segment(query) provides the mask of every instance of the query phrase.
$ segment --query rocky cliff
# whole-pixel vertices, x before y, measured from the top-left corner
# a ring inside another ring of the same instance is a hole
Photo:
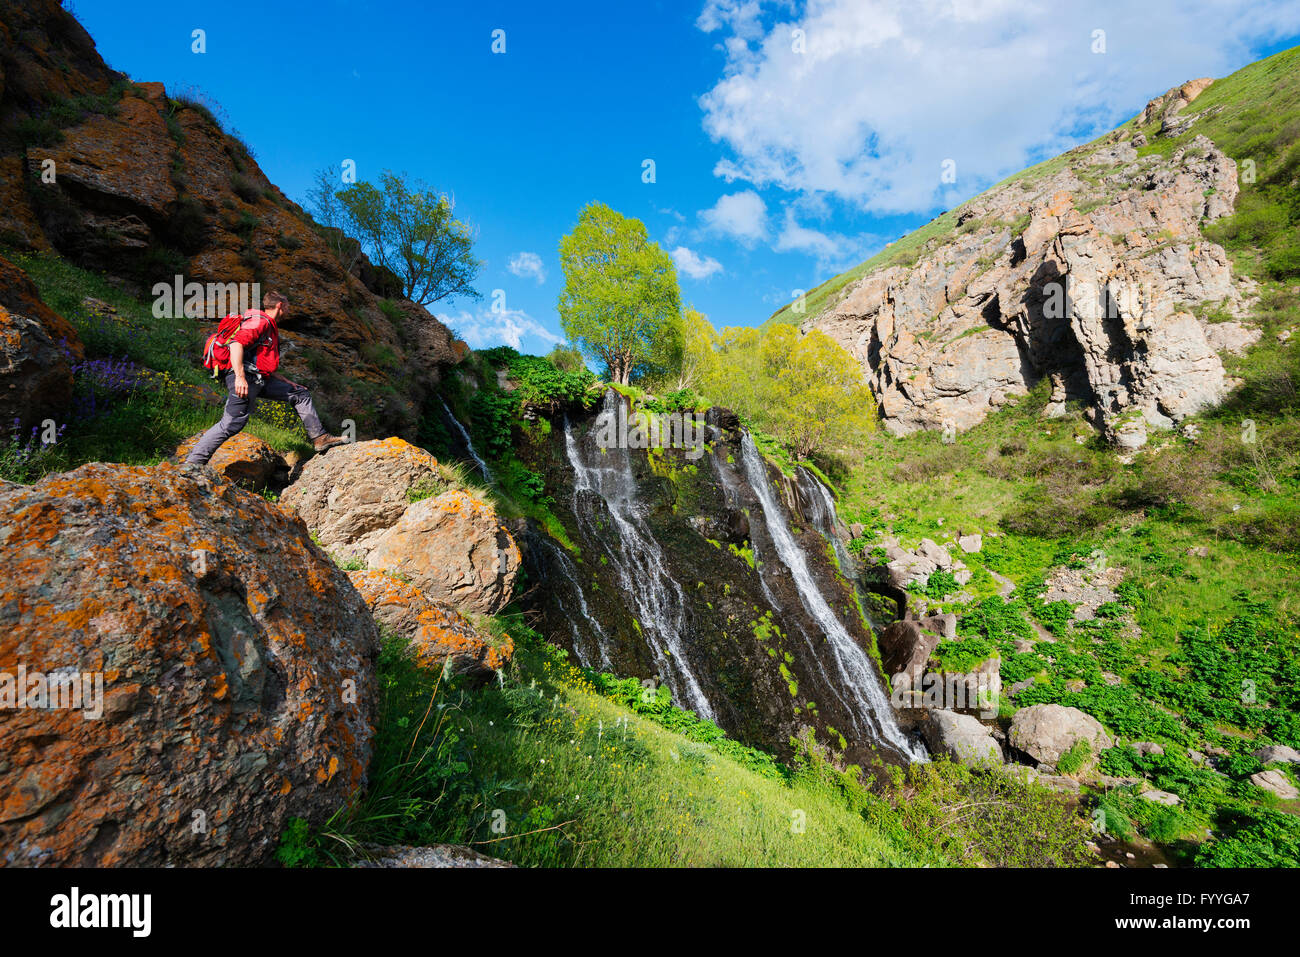
[[[1080,403],[1096,426],[1124,446],[1142,445],[1150,428],[1167,428],[1224,396],[1229,386],[1218,350],[1246,345],[1259,334],[1235,321],[1210,323],[1204,317],[1211,309],[1221,318],[1245,315],[1253,284],[1233,275],[1223,248],[1202,237],[1202,226],[1232,213],[1238,192],[1238,165],[1205,136],[1188,134],[1198,117],[1188,110],[1210,81],[1197,79],[1152,101],[1141,117],[1097,141],[1017,176],[948,213],[927,238],[910,240],[914,262],[900,256],[849,284],[824,312],[808,317],[802,326],[823,329],[859,360],[872,386],[885,427],[899,436],[923,429],[965,430],[1046,377],[1052,382],[1050,414],[1063,412],[1067,402]],[[1150,139],[1185,137],[1169,150],[1150,150]]]
[[[412,435],[422,403],[444,367],[459,357],[450,332],[418,305],[401,300],[400,282],[364,259],[347,273],[310,217],[268,180],[255,159],[255,147],[224,131],[212,109],[197,97],[169,93],[158,83],[134,83],[105,65],[88,33],[54,0],[0,4],[0,244],[22,251],[53,251],[84,267],[107,273],[127,288],[150,296],[155,283],[173,283],[175,275],[202,285],[211,309],[217,306],[212,284],[260,282],[263,292],[274,287],[293,298],[293,316],[284,331],[288,375],[310,386],[325,384],[321,398],[335,416],[354,418],[367,433]]]

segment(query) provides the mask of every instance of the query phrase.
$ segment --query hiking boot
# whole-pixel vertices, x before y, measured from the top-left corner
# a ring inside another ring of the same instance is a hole
[[[315,452],[320,453],[325,451],[330,448],[341,445],[347,444],[347,440],[338,436],[325,433],[312,440]]]

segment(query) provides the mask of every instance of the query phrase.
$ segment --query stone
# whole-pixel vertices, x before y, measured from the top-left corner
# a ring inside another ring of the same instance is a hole
[[[1137,753],[1144,756],[1151,755],[1162,755],[1165,753],[1162,745],[1154,742],[1136,742],[1131,745]]]
[[[1300,792],[1282,770],[1274,768],[1255,773],[1250,776],[1252,783],[1284,800],[1294,800],[1300,797]]]
[[[958,570],[953,573],[954,579],[958,585],[963,587],[971,581],[973,574],[968,568],[964,568]]]
[[[416,847],[404,845],[380,846],[367,844],[362,846],[362,854],[351,866],[361,868],[510,868],[515,866],[511,863],[485,855],[464,846],[445,844]]]
[[[950,569],[952,564],[952,559],[949,551],[928,538],[921,541],[916,550],[917,555],[933,563],[937,568]]]
[[[1112,746],[1114,741],[1097,720],[1076,708],[1052,704],[1039,704],[1020,709],[1013,715],[1009,738],[1012,746],[1037,760],[1055,765],[1063,754],[1081,739],[1088,742],[1094,755]]]
[[[290,473],[290,465],[283,456],[264,441],[244,431],[225,441],[207,465],[228,481],[255,490],[260,490],[283,486]],[[199,433],[185,441],[176,449],[175,458],[182,464],[194,445],[203,433]]]
[[[933,752],[944,755],[961,764],[976,766],[1004,763],[1001,748],[989,729],[973,716],[950,711],[934,709],[927,711],[922,729],[927,745]]]
[[[0,707],[0,860],[12,866],[245,866],[267,864],[290,817],[320,824],[357,795],[365,783],[377,691],[374,668],[379,635],[367,608],[348,580],[310,540],[307,528],[260,497],[203,472],[188,476],[167,464],[154,468],[92,463],[28,486],[0,486],[0,547],[7,559],[0,605],[0,662],[23,662],[29,672],[100,676],[102,717],[87,719],[75,710]]]
[[[1167,806],[1177,806],[1180,802],[1180,798],[1176,795],[1172,793],[1157,789],[1151,788],[1140,792],[1136,795],[1142,800]]]
[[[456,490],[411,504],[392,527],[376,540],[367,558],[369,566],[408,576],[431,600],[447,602],[457,608],[485,614],[495,614],[509,602],[521,562],[521,553],[489,502],[463,491]]]
[[[1204,239],[1202,225],[1232,213],[1239,188],[1235,162],[1202,135],[1169,156],[1129,162],[1129,144],[1088,149],[1058,171],[997,186],[962,206],[967,225],[934,238],[912,266],[886,265],[852,281],[830,307],[803,320],[802,329],[820,328],[859,361],[878,401],[882,424],[894,436],[926,429],[969,429],[1047,374],[1054,380],[1053,411],[1063,413],[1070,402],[1080,403],[1109,439],[1130,450],[1142,447],[1151,431],[1172,428],[1188,416],[1222,399],[1229,386],[1216,345],[1239,347],[1249,333],[1230,328],[1210,333],[1190,312],[1206,301],[1221,302],[1230,313],[1243,301],[1223,248]],[[1007,226],[1026,211],[1030,219],[1017,237]]]
[[[348,576],[369,607],[375,620],[383,627],[407,640],[410,652],[421,666],[436,671],[448,665],[452,673],[486,678],[501,670],[513,654],[513,644],[508,637],[500,643],[480,630],[467,618],[448,606],[428,599],[417,587],[380,571],[349,571]]]
[[[1252,756],[1264,764],[1283,762],[1290,763],[1300,763],[1300,751],[1285,745],[1270,745],[1252,752]]]
[[[5,259],[0,258],[0,430],[16,429],[21,444],[30,441],[28,429],[39,426],[47,417],[63,423],[73,395],[73,361],[82,351],[81,343],[72,327],[44,304],[34,286],[23,271]]]
[[[972,534],[959,537],[958,544],[962,551],[968,554],[979,553],[982,549],[982,536],[978,534]]]
[[[339,447],[309,461],[281,497],[280,506],[300,516],[317,535],[322,545],[366,562],[369,569],[385,570],[409,578],[426,597],[461,609],[490,614],[500,610],[510,598],[521,561],[519,549],[489,503],[458,487],[459,477],[426,452],[394,437]]]

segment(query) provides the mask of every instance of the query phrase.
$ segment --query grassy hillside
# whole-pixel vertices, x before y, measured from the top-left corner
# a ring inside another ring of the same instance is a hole
[[[977,774],[947,764],[918,768],[870,788],[809,751],[792,768],[725,738],[716,727],[670,705],[665,694],[642,697],[638,684],[585,672],[567,663],[566,656],[513,619],[507,626],[524,648],[500,684],[478,689],[440,682],[410,665],[399,642],[389,642],[380,664],[384,693],[370,795],[317,832],[296,824],[286,835],[279,856],[288,864],[345,863],[365,844],[458,842],[526,866],[829,866],[1074,865],[1091,860],[1084,846],[1085,824],[1060,797],[996,774]]]

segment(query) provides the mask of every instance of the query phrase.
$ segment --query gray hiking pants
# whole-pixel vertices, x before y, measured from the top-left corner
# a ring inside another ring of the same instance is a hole
[[[247,373],[248,393],[246,397],[236,396],[234,372],[228,372],[226,378],[228,397],[222,418],[200,438],[187,457],[186,464],[205,465],[224,442],[240,432],[245,426],[258,398],[288,401],[292,404],[303,423],[310,438],[314,439],[325,433],[307,390],[301,386],[295,387],[283,380],[255,373]]]

